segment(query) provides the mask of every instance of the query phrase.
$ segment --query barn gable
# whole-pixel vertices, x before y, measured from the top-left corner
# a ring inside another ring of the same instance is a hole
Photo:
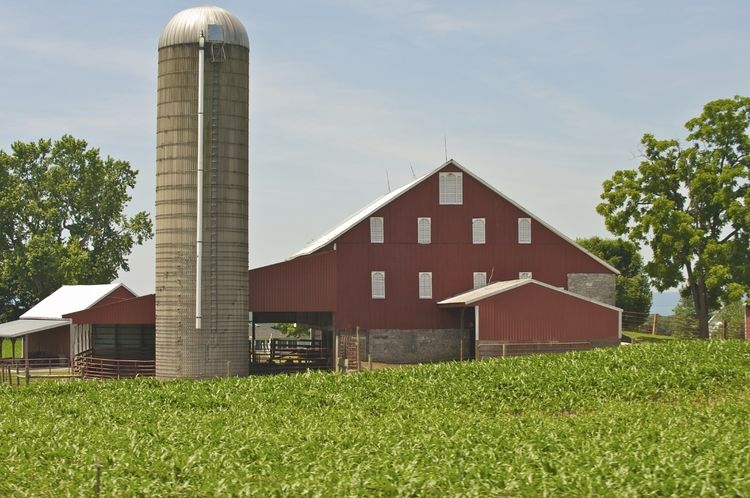
[[[345,235],[356,228],[363,229],[363,225],[369,224],[368,219],[393,203],[403,196],[408,195],[427,180],[443,172],[459,172],[467,175],[529,218],[533,223],[537,223],[570,245],[572,249],[581,252],[612,273],[619,275],[619,271],[608,263],[587,250],[538,217],[467,169],[456,161],[451,159],[434,170],[391,192],[371,203],[293,255],[290,259],[311,254],[322,249],[327,248],[338,241]],[[369,226],[365,228],[369,231]]]

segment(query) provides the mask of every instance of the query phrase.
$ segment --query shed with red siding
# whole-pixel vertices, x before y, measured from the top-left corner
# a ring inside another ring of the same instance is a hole
[[[475,337],[478,357],[495,356],[501,349],[496,348],[497,344],[520,345],[527,343],[561,344],[560,349],[580,349],[581,345],[587,347],[614,345],[620,342],[621,330],[621,309],[607,305],[532,279],[519,279],[511,281],[499,282],[443,300],[437,305],[446,308],[470,308],[475,317]]]

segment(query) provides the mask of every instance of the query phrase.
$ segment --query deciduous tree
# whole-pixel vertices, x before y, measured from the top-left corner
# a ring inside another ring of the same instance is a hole
[[[576,242],[620,271],[620,275],[616,276],[616,298],[615,305],[626,311],[633,312],[641,316],[643,320],[628,319],[628,325],[634,328],[640,325],[647,319],[652,303],[652,293],[647,275],[644,270],[643,261],[636,244],[622,239],[604,239],[597,236],[578,240]]]
[[[0,150],[0,319],[4,321],[16,318],[31,306],[64,284],[94,284],[111,282],[120,270],[129,270],[127,258],[134,244],[141,244],[152,236],[152,223],[148,213],[140,212],[128,217],[123,211],[131,198],[127,190],[134,188],[137,173],[128,162],[110,157],[102,158],[99,149],[89,147],[86,141],[66,135],[55,141],[43,139],[28,143],[18,141],[12,144],[10,153]]]
[[[738,298],[750,289],[750,156],[750,138],[747,133],[750,122],[750,98],[738,96],[734,98],[712,101],[705,105],[702,114],[686,123],[688,134],[685,144],[675,140],[660,140],[646,133],[641,140],[644,158],[637,169],[619,170],[603,184],[602,202],[596,208],[605,218],[607,228],[616,235],[623,235],[636,244],[648,244],[653,254],[645,268],[654,286],[661,291],[683,284],[687,287],[695,309],[700,337],[708,337],[709,312],[720,304]]]

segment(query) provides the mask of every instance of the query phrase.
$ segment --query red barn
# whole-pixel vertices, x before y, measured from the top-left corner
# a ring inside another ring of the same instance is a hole
[[[483,342],[499,343],[612,345],[620,342],[620,310],[614,307],[616,269],[572,241],[451,159],[434,171],[377,200],[293,256],[290,260],[249,271],[250,307],[256,322],[290,321],[314,325],[330,336],[358,332],[367,339],[365,349],[376,362],[403,363],[459,358],[480,349]],[[534,285],[518,285],[500,295],[486,296],[481,306],[472,301],[446,303],[447,299],[478,288],[532,278]],[[486,312],[496,318],[486,325],[481,320]]]

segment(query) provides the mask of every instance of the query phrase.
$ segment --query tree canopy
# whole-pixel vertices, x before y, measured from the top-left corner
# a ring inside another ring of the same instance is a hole
[[[686,286],[695,308],[701,337],[708,337],[709,312],[721,303],[737,299],[750,290],[750,156],[750,137],[747,132],[750,121],[750,98],[738,96],[706,103],[701,115],[688,121],[685,126],[688,131],[686,143],[674,139],[660,140],[647,133],[642,137],[643,159],[638,168],[617,171],[603,185],[602,201],[596,209],[604,216],[607,228],[614,234],[624,236],[636,244],[648,244],[653,254],[645,269],[655,287],[661,291],[682,285]]]
[[[15,319],[27,309],[64,284],[92,284],[107,283],[116,277],[119,270],[129,270],[127,257],[135,244],[140,244],[152,237],[152,224],[149,214],[143,211],[127,217],[123,211],[131,198],[127,190],[134,188],[137,173],[128,162],[110,157],[101,158],[99,149],[89,147],[86,141],[66,135],[55,141],[45,139],[27,143],[19,141],[12,144],[10,154],[0,149],[0,321]]]
[[[622,239],[604,239],[597,236],[578,240],[576,242],[620,271],[620,275],[616,276],[616,298],[615,305],[627,312],[632,312],[636,314],[628,316],[628,324],[632,327],[636,327],[644,322],[650,310],[652,302],[652,293],[647,275],[644,270],[643,261],[636,244]],[[634,315],[641,318],[633,319]]]

